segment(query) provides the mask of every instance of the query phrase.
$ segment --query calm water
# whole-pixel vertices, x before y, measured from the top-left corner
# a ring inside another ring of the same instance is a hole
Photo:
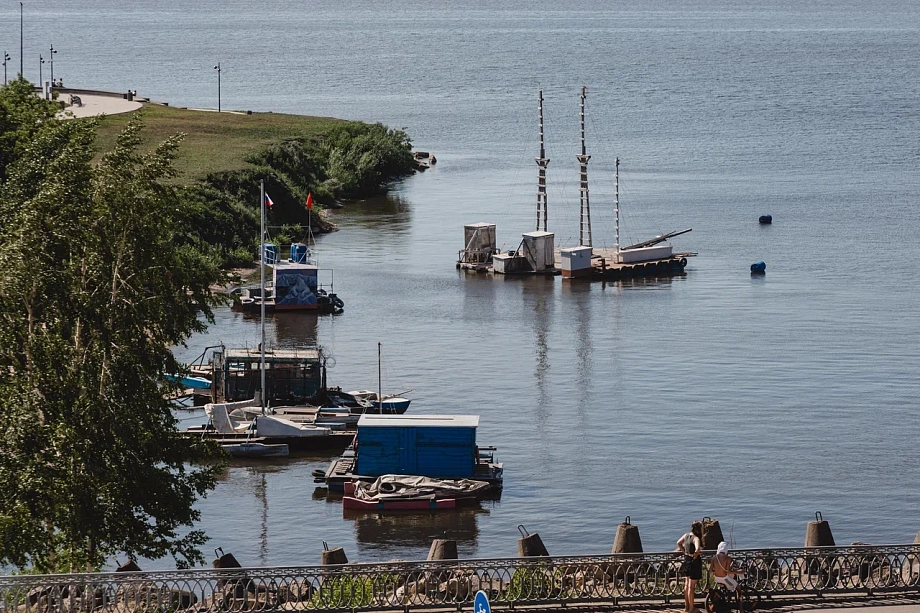
[[[70,85],[128,89],[179,105],[216,106],[215,62],[223,62],[223,107],[338,116],[407,127],[418,147],[437,153],[438,167],[397,185],[388,200],[351,205],[334,215],[342,231],[320,239],[321,264],[334,268],[336,290],[348,303],[341,318],[275,317],[269,336],[281,342],[318,339],[336,359],[329,380],[348,388],[376,386],[376,343],[383,342],[385,390],[412,390],[413,413],[480,413],[480,443],[497,445],[507,471],[503,499],[475,513],[409,518],[343,518],[340,505],[315,496],[310,470],[325,467],[327,458],[234,465],[201,508],[208,535],[247,564],[317,563],[322,539],[359,561],[423,558],[432,537],[457,537],[463,557],[514,554],[518,523],[541,533],[551,553],[606,553],[625,514],[639,525],[646,550],[669,549],[694,517],[717,516],[737,546],[799,545],[815,509],[830,521],[838,542],[909,542],[920,527],[918,509],[918,342],[920,338],[920,144],[920,5],[908,2],[778,2],[760,10],[732,1],[586,3],[571,9],[552,2],[241,2],[27,2],[26,76],[36,79],[39,52],[55,43],[55,75]],[[677,249],[698,251],[685,278],[609,285],[467,276],[453,269],[465,222],[497,222],[500,243],[512,249],[534,218],[537,89],[544,89],[548,144],[550,225],[563,247],[577,241],[578,197],[576,164],[578,88],[588,86],[588,142],[596,245],[612,246],[613,157],[620,158],[624,242],[692,226],[693,232],[674,241]],[[224,310],[209,335],[193,339],[183,356],[194,357],[208,344],[257,344],[258,322]],[[11,51],[18,44],[18,14],[9,6],[0,10],[0,39]],[[766,260],[766,277],[750,277],[749,263]],[[756,224],[766,212],[775,216],[772,227]]]

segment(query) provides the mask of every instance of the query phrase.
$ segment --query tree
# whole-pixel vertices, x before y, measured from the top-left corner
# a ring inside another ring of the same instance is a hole
[[[140,119],[132,120],[113,148],[94,165],[94,123],[60,120],[45,112],[33,112],[30,121],[3,121],[33,107],[31,91],[18,87],[0,89],[0,152],[9,156],[0,160],[0,484],[0,563],[50,570],[97,568],[116,552],[153,558],[172,555],[180,566],[200,562],[205,535],[198,529],[179,534],[200,517],[193,503],[215,486],[217,464],[202,464],[220,452],[206,442],[182,437],[164,394],[168,387],[163,375],[181,370],[169,349],[206,327],[197,310],[210,322],[216,298],[209,288],[221,277],[213,254],[189,240],[181,222],[190,213],[164,180],[174,175],[171,163],[180,139],[173,137],[146,154],[140,153]]]

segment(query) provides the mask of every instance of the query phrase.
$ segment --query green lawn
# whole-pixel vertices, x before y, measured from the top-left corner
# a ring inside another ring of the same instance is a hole
[[[238,114],[188,110],[145,103],[143,110],[145,140],[152,146],[179,132],[186,135],[180,147],[175,166],[179,171],[181,180],[193,180],[201,178],[211,172],[240,170],[247,167],[246,158],[252,153],[271,143],[299,137],[313,137],[324,133],[341,119],[269,113]],[[117,135],[133,114],[107,116],[101,120],[98,131],[98,146],[102,152],[110,149]]]

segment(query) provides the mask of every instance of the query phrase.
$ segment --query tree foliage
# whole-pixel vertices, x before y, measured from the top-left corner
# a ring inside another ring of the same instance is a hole
[[[117,140],[116,146],[93,165],[94,123],[55,119],[49,106],[35,103],[31,88],[16,82],[0,90],[0,432],[0,484],[0,563],[50,570],[96,568],[117,552],[154,558],[172,555],[180,565],[200,562],[204,534],[197,530],[183,531],[200,517],[193,503],[215,486],[216,465],[197,464],[216,455],[213,445],[179,436],[165,393],[164,374],[180,371],[170,348],[205,328],[197,310],[209,321],[215,298],[209,288],[219,277],[217,257],[189,236],[182,224],[196,214],[166,181],[180,138],[171,138],[146,155],[139,153],[141,122],[135,118]]]

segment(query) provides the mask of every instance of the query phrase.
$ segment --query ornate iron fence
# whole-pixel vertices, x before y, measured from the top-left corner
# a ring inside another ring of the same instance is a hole
[[[483,589],[496,606],[574,603],[617,603],[630,600],[663,601],[682,597],[683,581],[679,573],[681,559],[678,553],[649,553],[624,555],[491,559],[344,565],[58,575],[28,575],[0,577],[0,611],[7,613],[172,613],[262,612],[322,610],[460,608],[471,603],[476,592]],[[865,546],[734,550],[731,556],[746,570],[749,585],[764,595],[818,595],[832,593],[874,593],[886,591],[916,591],[920,585],[920,545]],[[712,585],[712,578],[706,573],[698,588],[703,591]]]

